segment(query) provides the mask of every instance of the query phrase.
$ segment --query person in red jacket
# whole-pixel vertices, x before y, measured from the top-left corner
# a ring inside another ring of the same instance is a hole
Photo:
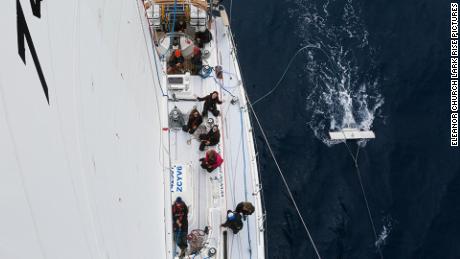
[[[207,151],[205,157],[200,159],[201,163],[201,167],[209,172],[211,172],[217,168],[223,163],[223,159],[222,158],[216,151],[211,149]]]
[[[173,228],[175,241],[181,250],[181,255],[185,255],[185,252],[188,246],[186,237],[188,233],[188,208],[184,201],[179,197],[177,197],[172,207]]]

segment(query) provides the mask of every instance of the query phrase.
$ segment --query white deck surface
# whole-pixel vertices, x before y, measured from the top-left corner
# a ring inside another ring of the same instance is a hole
[[[213,148],[223,155],[224,162],[222,166],[211,173],[201,169],[199,160],[205,153],[198,150],[199,142],[194,137],[190,143],[191,135],[181,130],[170,130],[170,156],[172,164],[191,165],[186,181],[186,190],[182,193],[172,193],[172,200],[180,195],[189,206],[189,231],[196,229],[202,229],[206,226],[210,226],[212,230],[220,232],[217,236],[218,248],[218,258],[222,258],[223,245],[222,232],[227,229],[219,227],[224,221],[227,209],[233,210],[240,201],[248,201],[256,205],[256,212],[245,221],[243,229],[235,236],[228,228],[228,242],[227,246],[228,258],[237,259],[264,258],[264,236],[262,231],[263,223],[263,212],[261,208],[260,193],[258,189],[258,180],[251,126],[249,120],[241,78],[237,61],[232,52],[232,46],[231,35],[220,17],[212,25],[213,41],[206,47],[212,54],[205,62],[211,66],[222,65],[224,72],[224,79],[220,80],[214,78],[215,74],[208,78],[202,79],[198,76],[193,76],[191,87],[195,95],[202,97],[214,91],[218,91],[225,102],[217,107],[223,115],[215,118],[209,113],[209,117],[214,118],[221,131],[221,137],[219,145]],[[195,105],[201,113],[204,102],[192,101],[170,101],[168,105],[168,112],[176,106],[186,115],[185,122],[187,122],[187,116]],[[210,211],[220,211],[220,219],[215,222],[209,218]],[[222,86],[240,100],[235,105],[231,104],[232,96],[220,86]],[[198,256],[194,258],[205,258]]]

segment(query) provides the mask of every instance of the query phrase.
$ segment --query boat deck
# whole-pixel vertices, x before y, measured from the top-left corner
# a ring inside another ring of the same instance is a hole
[[[188,115],[195,105],[201,114],[203,103],[196,100],[196,96],[202,97],[214,91],[218,91],[223,104],[217,106],[221,113],[216,119],[210,112],[207,118],[212,118],[219,127],[221,134],[220,143],[216,146],[205,149],[214,148],[224,159],[223,165],[210,173],[200,167],[199,159],[205,155],[205,151],[199,151],[198,134],[207,132],[210,128],[205,117],[201,127],[193,136],[179,129],[169,129],[169,153],[171,168],[171,202],[180,195],[189,208],[189,231],[196,229],[204,229],[207,225],[210,230],[205,247],[199,255],[190,258],[207,258],[207,251],[211,246],[217,249],[217,258],[264,258],[264,237],[263,228],[264,214],[261,203],[256,157],[244,90],[231,34],[225,18],[217,17],[211,25],[213,40],[205,48],[211,54],[203,63],[213,67],[219,65],[223,67],[223,79],[216,79],[214,71],[209,78],[203,79],[199,76],[191,76],[189,93],[180,95],[173,95],[174,91],[168,91],[168,114],[176,107],[185,115],[184,122],[188,121]],[[234,210],[237,204],[243,201],[248,201],[254,204],[256,211],[244,221],[244,228],[235,236],[230,229],[223,228],[219,225],[225,222],[227,210]],[[172,254],[178,256],[180,249],[172,246]],[[227,243],[224,243],[223,231],[227,231]],[[231,103],[235,96],[238,100],[233,104]]]

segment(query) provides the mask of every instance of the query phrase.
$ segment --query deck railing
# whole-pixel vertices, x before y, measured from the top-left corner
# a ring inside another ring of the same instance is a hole
[[[258,225],[258,230],[262,233],[262,237],[258,237],[258,242],[263,244],[264,259],[267,255],[267,249],[268,247],[266,242],[267,240],[266,236],[267,216],[265,203],[263,197],[263,189],[261,181],[261,177],[260,166],[256,141],[254,137],[254,132],[251,125],[252,125],[250,113],[248,106],[249,100],[246,91],[244,87],[244,80],[241,71],[237,55],[237,50],[235,41],[230,27],[228,27],[227,30],[228,31],[227,36],[230,42],[231,46],[231,55],[235,65],[236,65],[237,77],[242,83],[241,91],[243,96],[247,97],[243,100],[240,100],[243,106],[248,114],[247,128],[249,129],[247,133],[248,134],[248,138],[250,153],[255,154],[251,161],[251,174],[253,178],[254,190],[258,190],[252,194],[257,201],[255,205],[256,209],[256,214]],[[225,6],[219,6],[220,10],[226,12]]]

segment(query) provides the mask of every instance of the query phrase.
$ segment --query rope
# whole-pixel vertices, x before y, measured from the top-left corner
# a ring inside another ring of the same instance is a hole
[[[155,56],[156,51],[155,47],[152,45],[153,54],[153,58],[155,65],[155,70],[157,77],[155,77],[153,69],[151,63],[152,65],[152,59],[149,53],[148,57],[150,62],[149,63],[149,67],[152,77],[152,79],[156,78],[163,96],[169,96],[164,92],[163,87],[160,78],[161,78],[158,71],[162,69],[160,68],[159,70],[157,62],[156,55]],[[143,18],[142,15],[140,11],[140,9],[138,6],[138,11],[139,17],[141,21],[141,27],[144,35],[145,45],[147,50],[150,50],[149,46],[144,26],[145,12]],[[148,23],[150,37],[153,38],[153,35],[149,24]]]
[[[176,17],[177,5],[177,0],[175,0],[174,3],[174,7],[173,20],[172,27],[170,31],[174,32],[175,28]]]
[[[212,77],[216,83],[217,84],[219,85],[221,89],[228,93],[231,97],[235,98],[236,96],[233,94],[227,89],[219,82],[217,80],[215,77]]]
[[[229,17],[230,15],[229,19],[229,23],[231,28],[232,15],[233,1],[234,0],[230,0],[230,12]]]
[[[300,219],[302,223],[307,234],[309,240],[315,252],[318,259],[321,259],[321,257],[312,236],[302,216],[295,200],[289,186],[281,169],[275,156],[267,137],[263,128],[259,120],[247,95],[246,96],[246,97],[248,101],[248,106],[250,109],[255,118],[262,135],[270,153],[276,166],[280,176],[285,186],[291,200]]]
[[[245,201],[248,201],[247,177],[247,169],[246,152],[244,141],[244,132],[243,123],[244,125],[243,118],[243,112],[240,108],[240,123],[241,141],[243,153],[243,166],[244,164],[243,174],[244,185],[245,193],[244,191]],[[250,222],[248,219],[247,224],[247,231],[249,247],[249,253],[251,259],[252,255],[251,234],[249,230],[250,228]],[[241,243],[241,238],[240,241]]]
[[[358,157],[360,148],[358,144],[356,155],[353,155],[353,153],[351,149],[347,143],[347,139],[345,138],[344,144],[346,145],[348,151],[354,162],[354,166],[355,166],[358,179],[366,206],[369,219],[371,224],[375,239],[377,240],[378,238],[377,233],[370,208],[365,190],[363,184],[360,171],[358,164]],[[379,246],[377,246],[377,248],[380,258],[382,259],[384,258],[381,250]]]
[[[297,51],[291,58],[282,75],[274,87],[261,97],[255,100],[252,104],[253,105],[254,105],[261,101],[273,93],[278,87],[283,80],[289,69],[295,59],[303,50],[311,48],[320,50],[328,59],[331,64],[333,64],[329,56],[324,50],[320,48],[320,45],[317,45],[309,44],[305,46],[304,46],[297,50]]]

